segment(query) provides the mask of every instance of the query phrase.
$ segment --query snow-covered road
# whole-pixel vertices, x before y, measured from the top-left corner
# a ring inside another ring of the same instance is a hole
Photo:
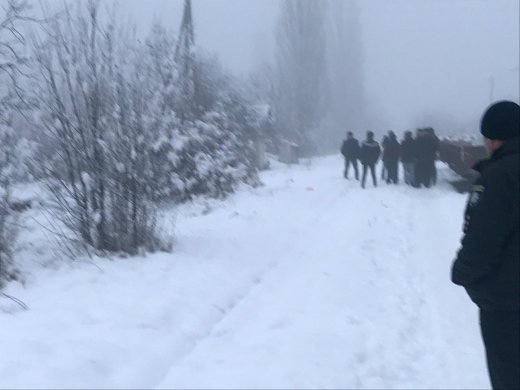
[[[12,284],[7,292],[24,300],[32,310],[0,314],[0,388],[24,387],[183,388],[489,388],[483,350],[478,331],[477,312],[462,290],[449,282],[449,270],[458,242],[465,198],[442,183],[434,190],[416,190],[402,186],[360,189],[358,183],[341,179],[342,161],[336,157],[315,160],[309,166],[280,167],[264,174],[265,187],[242,191],[224,203],[213,202],[211,212],[201,214],[196,206],[183,207],[177,219],[177,250],[173,255],[158,254],[145,259],[101,261],[101,270],[84,264],[31,274],[25,287]]]

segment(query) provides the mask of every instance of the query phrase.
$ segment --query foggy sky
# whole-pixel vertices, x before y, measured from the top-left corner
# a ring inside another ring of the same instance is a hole
[[[370,94],[380,103],[389,120],[390,125],[396,128],[411,127],[415,124],[426,125],[424,115],[430,113],[453,117],[453,125],[476,128],[482,111],[491,100],[507,98],[519,101],[519,21],[520,13],[518,0],[436,0],[432,1],[394,0],[362,1],[368,85]],[[491,76],[494,80],[494,90],[491,94]]]
[[[370,103],[370,110],[377,112],[383,123],[367,123],[367,127],[379,126],[400,131],[410,128],[432,124],[447,129],[476,130],[482,111],[490,101],[505,98],[519,101],[519,36],[520,0],[358,0],[360,6],[367,93]],[[193,0],[196,33],[199,45],[218,54],[226,67],[236,74],[244,75],[255,70],[258,64],[269,59],[274,49],[274,27],[278,18],[279,0]],[[177,30],[180,23],[183,0],[120,0],[119,5],[145,32],[153,19],[161,20],[167,27]],[[48,0],[58,3],[62,0]]]

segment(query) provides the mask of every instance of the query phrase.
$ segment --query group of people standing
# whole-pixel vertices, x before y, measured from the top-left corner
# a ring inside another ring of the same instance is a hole
[[[415,138],[411,131],[406,131],[403,141],[399,142],[394,132],[390,131],[384,138],[381,145],[376,141],[372,131],[367,132],[366,140],[361,143],[355,138],[352,132],[347,132],[347,138],[343,141],[341,152],[345,159],[344,177],[348,179],[350,167],[352,166],[355,172],[355,179],[359,180],[358,160],[363,168],[361,182],[362,188],[365,188],[367,174],[370,170],[374,186],[377,186],[376,166],[381,156],[383,161],[382,179],[389,184],[399,184],[398,165],[400,160],[403,165],[404,171],[404,180],[406,184],[417,188],[423,186],[429,188],[437,182],[437,173],[435,163],[440,146],[440,141],[432,128],[425,128],[416,130]]]

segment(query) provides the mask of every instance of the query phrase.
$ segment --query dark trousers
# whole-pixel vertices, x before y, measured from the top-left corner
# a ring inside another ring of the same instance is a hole
[[[348,176],[350,165],[353,165],[355,173],[355,176],[356,180],[359,180],[359,173],[357,159],[347,159],[346,157],[345,162],[344,178],[348,179]]]
[[[393,162],[389,162],[386,164],[387,174],[387,182],[388,184],[392,183],[397,184],[398,182],[398,163],[396,160],[395,162],[391,161]]]
[[[409,185],[414,185],[415,181],[415,163],[413,162],[403,162],[404,172],[404,179],[406,184]]]
[[[432,173],[433,175],[432,165],[431,161],[427,160],[420,160],[416,162],[415,180],[415,184],[419,187],[423,185],[428,188],[432,186]]]
[[[365,185],[367,173],[370,168],[374,186],[378,187],[377,186],[377,181],[375,169],[375,164],[363,164],[363,169],[362,184],[362,188],[365,188]]]
[[[520,311],[490,311],[480,310],[480,322],[483,340],[486,350],[488,368],[493,389],[520,389]]]
[[[437,184],[437,175],[438,177],[437,168],[435,162],[436,161],[433,161],[432,168],[432,184],[435,185]]]

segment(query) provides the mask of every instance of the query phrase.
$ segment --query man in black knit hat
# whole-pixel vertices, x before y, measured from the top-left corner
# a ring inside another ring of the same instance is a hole
[[[376,176],[375,167],[379,159],[381,153],[381,149],[379,143],[374,140],[374,134],[372,131],[368,131],[366,140],[362,144],[360,152],[360,160],[363,166],[362,184],[362,188],[365,188],[366,177],[369,170],[371,171],[374,187],[377,187],[377,180]]]
[[[519,213],[520,197],[519,193],[520,181],[519,165],[520,127],[520,106],[514,102],[503,101],[490,106],[481,120],[481,129],[486,147],[492,157],[478,163],[475,168],[480,174],[469,197],[465,215],[464,235],[461,248],[452,268],[452,281],[456,284],[464,286],[470,297],[480,307],[480,322],[482,335],[486,351],[488,367],[493,389],[520,389],[520,292]]]

